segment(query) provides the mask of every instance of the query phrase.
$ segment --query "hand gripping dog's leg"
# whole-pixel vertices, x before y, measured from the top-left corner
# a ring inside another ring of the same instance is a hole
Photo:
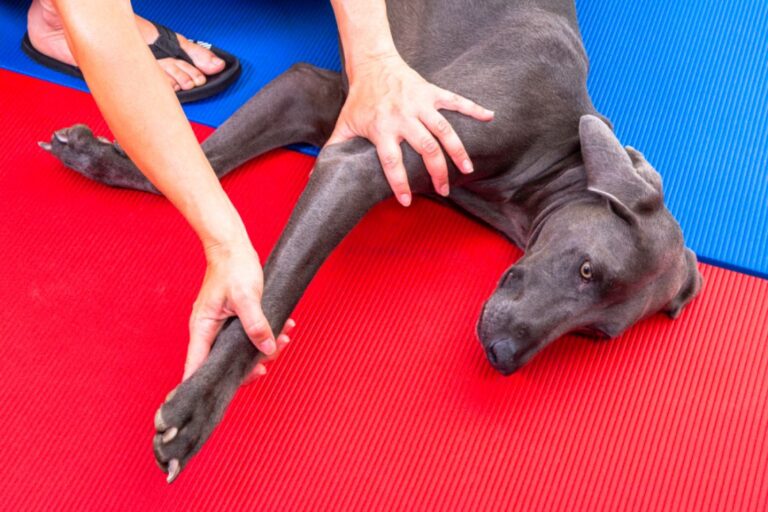
[[[342,84],[339,73],[319,69],[307,64],[297,64],[268,84],[236,112],[201,145],[219,179],[244,162],[272,149],[295,143],[307,143],[319,146],[325,143],[333,129],[343,102]],[[50,142],[41,142],[40,146],[54,155],[67,166],[89,178],[111,186],[134,189],[157,193],[157,189],[149,182],[117,144],[96,136],[86,125],[76,125],[69,128],[59,130],[52,135]]]
[[[314,171],[278,243],[265,265],[265,288],[261,306],[276,333],[291,313],[313,276],[331,252],[372,206],[391,194],[374,149],[368,142],[359,139],[335,145],[324,149],[317,161]],[[221,418],[225,409],[243,379],[261,355],[248,339],[239,320],[232,320],[222,330],[205,364],[191,377],[180,385],[156,414],[155,454],[158,462],[172,480],[202,445]],[[428,178],[424,183],[429,186]]]

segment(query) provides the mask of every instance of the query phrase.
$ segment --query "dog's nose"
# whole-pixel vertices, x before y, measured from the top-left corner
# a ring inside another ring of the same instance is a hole
[[[486,354],[489,361],[494,368],[505,376],[513,373],[521,366],[520,361],[520,352],[514,341],[510,340],[500,340],[490,344],[486,348]]]
[[[501,365],[505,366],[514,359],[515,353],[515,348],[511,341],[507,340],[499,340],[487,348],[487,355],[489,360],[493,366]]]

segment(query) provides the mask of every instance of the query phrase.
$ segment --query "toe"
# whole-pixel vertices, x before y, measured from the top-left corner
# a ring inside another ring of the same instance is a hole
[[[194,88],[195,84],[192,78],[181,68],[177,65],[178,61],[175,59],[167,58],[158,60],[159,64],[166,74],[170,76],[175,82],[179,89],[173,88],[176,90],[188,90]]]
[[[206,78],[204,74],[194,66],[182,60],[176,61],[176,65],[184,72],[193,80],[195,86],[200,86],[206,83]]]
[[[162,406],[156,412],[154,419],[154,423],[155,429],[159,432],[163,432],[167,430],[168,426],[164,419],[162,411]]]
[[[221,72],[225,67],[225,62],[219,58],[212,52],[202,46],[192,42],[182,36],[179,36],[180,45],[184,51],[188,54],[194,63],[195,67],[207,75],[212,75]]]

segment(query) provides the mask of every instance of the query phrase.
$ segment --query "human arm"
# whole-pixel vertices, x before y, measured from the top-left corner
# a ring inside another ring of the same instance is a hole
[[[447,165],[443,149],[462,173],[473,172],[472,163],[457,134],[438,109],[454,110],[482,121],[491,121],[494,113],[467,99],[429,83],[408,65],[397,52],[391,33],[384,0],[331,0],[336,18],[344,54],[345,67],[349,82],[349,94],[340,114],[336,127],[327,144],[337,143],[359,136],[366,138],[375,145],[387,179],[399,202],[405,206],[411,203],[411,193],[402,159],[400,144],[404,139],[422,156],[436,191],[446,197],[449,192]]]
[[[261,268],[241,218],[223,190],[197,141],[167,80],[136,28],[130,3],[124,0],[54,0],[55,6],[61,18],[69,46],[103,115],[122,147],[152,183],[168,198],[187,220],[201,240],[208,264],[205,278],[190,320],[190,341],[185,378],[201,365],[221,325],[229,314],[238,314],[252,342],[265,354],[275,353],[275,339],[261,310],[260,301],[262,287]]]

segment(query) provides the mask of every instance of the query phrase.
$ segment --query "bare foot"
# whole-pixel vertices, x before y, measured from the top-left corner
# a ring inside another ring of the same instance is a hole
[[[77,65],[67,44],[59,15],[50,0],[33,0],[28,13],[28,32],[31,43],[38,51],[61,62],[75,66]],[[213,75],[223,70],[226,64],[206,48],[192,42],[183,36],[177,34],[181,48],[189,55],[195,65],[182,60],[170,58],[158,59],[158,63],[167,75],[170,85],[176,90],[189,90],[206,83],[206,75]],[[153,43],[159,36],[154,24],[139,16],[135,16],[136,22],[142,36],[147,44]]]

